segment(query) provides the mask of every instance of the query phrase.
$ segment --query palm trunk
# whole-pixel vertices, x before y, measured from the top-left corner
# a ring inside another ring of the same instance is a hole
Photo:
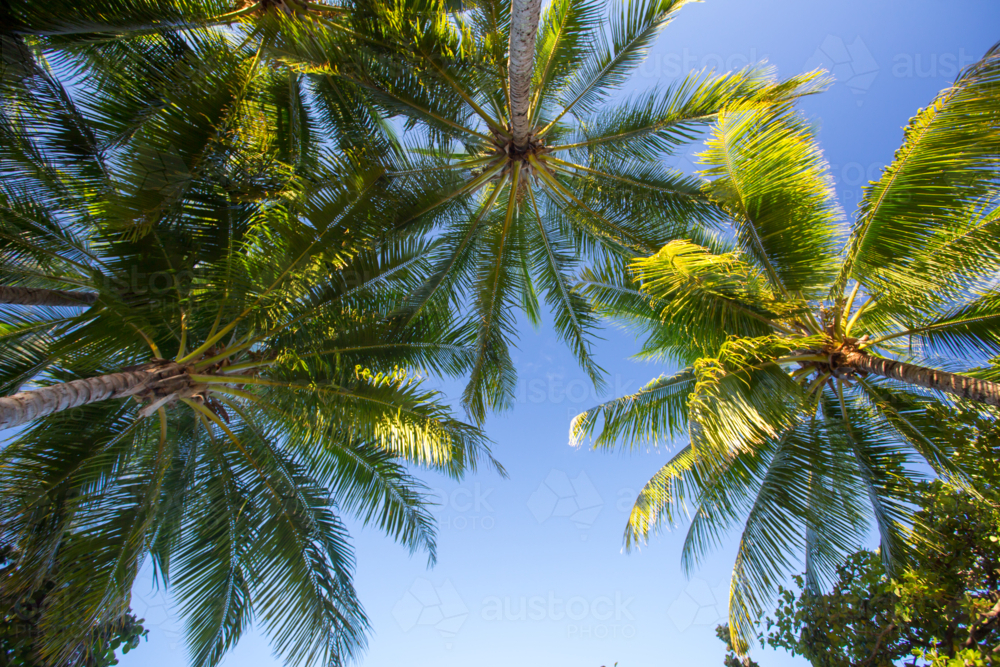
[[[154,382],[158,384],[164,380],[183,374],[184,368],[175,363],[159,361],[116,373],[63,383],[18,393],[7,397],[0,397],[0,429],[11,428],[44,416],[104,400],[131,396],[147,390]]]
[[[897,361],[880,358],[855,350],[844,352],[842,359],[844,365],[856,370],[873,374],[929,389],[946,392],[959,397],[994,406],[1000,406],[1000,383],[977,379]]]
[[[536,38],[540,12],[541,0],[513,0],[512,5],[509,52],[509,82],[511,106],[511,127],[514,146],[523,150],[528,144],[530,132],[528,113],[530,101],[530,84],[533,73]]]
[[[85,292],[9,286],[0,286],[0,303],[7,304],[30,306],[84,306],[92,304],[97,300],[98,294],[94,292]]]

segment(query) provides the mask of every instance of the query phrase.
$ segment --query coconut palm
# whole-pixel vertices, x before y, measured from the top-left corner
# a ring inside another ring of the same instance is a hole
[[[731,586],[730,623],[733,645],[745,651],[764,603],[804,553],[810,585],[817,585],[842,555],[864,537],[872,520],[877,525],[883,557],[890,568],[906,556],[906,527],[910,514],[904,482],[930,468],[964,485],[964,474],[949,460],[950,439],[925,408],[938,401],[960,401],[994,416],[1000,393],[992,371],[976,370],[1000,351],[1000,298],[995,280],[1000,264],[1000,187],[1000,49],[994,48],[912,119],[893,161],[866,190],[846,245],[838,246],[840,214],[827,167],[806,123],[790,109],[735,104],[720,113],[701,158],[715,200],[728,217],[729,231],[705,242],[673,240],[653,256],[634,260],[628,268],[610,267],[587,274],[583,286],[603,312],[649,332],[642,355],[679,361],[685,369],[656,379],[636,393],[603,404],[576,417],[570,434],[575,443],[595,433],[595,448],[664,443],[686,431],[690,440],[646,485],[635,502],[625,533],[626,548],[632,549],[662,527],[678,523],[688,503],[695,509],[682,552],[687,571],[734,526],[743,524]]]
[[[83,191],[99,199],[106,220],[113,220],[122,233],[141,235],[160,224],[172,229],[191,207],[218,206],[216,212],[201,214],[198,234],[225,234],[226,226],[212,223],[231,203],[262,206],[281,195],[292,174],[312,168],[329,139],[355,132],[354,123],[331,111],[331,105],[315,105],[308,101],[309,89],[303,77],[284,68],[260,67],[260,45],[235,41],[236,31],[185,30],[181,38],[166,29],[173,25],[165,20],[164,34],[112,33],[114,48],[87,50],[89,33],[68,45],[35,34],[28,53],[43,63],[30,60],[15,78],[0,76],[0,134],[5,179],[15,179],[20,193],[13,200],[39,203],[65,211],[80,204]],[[44,284],[25,274],[23,265],[5,267],[7,275],[0,302],[24,305],[76,305],[92,303],[96,293],[71,292],[68,284]],[[112,22],[116,10],[127,18],[142,9],[113,3],[83,9]],[[0,243],[9,243],[10,235],[27,233],[15,225],[20,212],[8,210],[3,221],[16,227],[0,233]],[[68,177],[75,186],[77,201],[61,200],[55,181]],[[35,245],[34,261],[52,263],[60,256],[43,248],[50,240]],[[87,74],[86,84],[66,88],[59,76]],[[271,8],[257,23],[284,20],[282,11],[271,17]],[[167,11],[171,3],[154,3],[146,7]],[[73,267],[65,266],[54,272],[72,276]],[[114,180],[114,197],[108,197],[109,179]],[[51,14],[36,15],[36,21],[52,20]],[[74,14],[69,10],[63,19],[72,23]],[[265,31],[259,24],[246,32]],[[55,159],[61,174],[50,164]]]
[[[411,284],[427,246],[392,247],[379,254],[352,254],[342,249],[342,228],[280,229],[280,221],[273,220],[212,265],[203,261],[187,285],[170,288],[156,304],[103,295],[87,312],[57,320],[25,317],[4,331],[4,358],[42,357],[38,374],[5,374],[4,385],[30,381],[30,388],[0,400],[0,418],[7,427],[31,420],[2,450],[3,541],[19,547],[19,575],[4,582],[5,589],[29,589],[45,576],[62,582],[42,621],[50,630],[43,652],[56,661],[99,622],[122,613],[136,572],[147,554],[182,602],[194,664],[216,664],[255,616],[272,636],[275,648],[292,663],[340,662],[362,646],[366,621],[350,583],[351,555],[339,514],[346,511],[376,525],[411,548],[434,551],[433,530],[421,486],[404,468],[406,461],[458,476],[490,456],[481,433],[452,419],[437,398],[400,370],[403,366],[460,372],[466,364],[461,349],[429,330],[401,337],[389,318],[396,305],[392,293]],[[339,181],[324,187],[325,204],[340,213],[361,205],[362,194]],[[144,249],[110,243],[99,259],[106,265],[138,263]],[[74,539],[60,551],[60,568],[52,573],[48,556],[69,532]]]
[[[410,240],[367,250],[391,207],[378,193],[384,170],[376,164],[311,156],[306,170],[274,158],[293,154],[258,150],[274,124],[265,109],[222,140],[184,113],[168,114],[145,126],[112,161],[95,147],[89,121],[52,77],[33,80],[32,107],[3,106],[0,163],[0,229],[5,287],[19,297],[36,289],[59,293],[86,303],[71,309],[9,303],[0,312],[0,425],[16,427],[0,455],[0,542],[18,549],[19,562],[2,584],[5,593],[27,592],[47,579],[61,582],[46,606],[44,655],[54,663],[73,654],[94,628],[122,615],[136,573],[147,556],[181,601],[195,664],[216,664],[255,617],[272,636],[277,651],[294,663],[343,661],[363,646],[366,620],[351,584],[352,556],[340,515],[345,511],[434,557],[434,535],[422,484],[406,471],[407,462],[457,476],[491,458],[482,433],[452,418],[435,393],[424,390],[404,368],[461,374],[470,361],[442,312],[402,328],[393,314],[421,280],[431,244]],[[176,176],[157,141],[183,132],[203,139],[181,144],[194,155],[208,155],[206,168]]]
[[[533,322],[540,318],[539,291],[554,312],[556,329],[596,383],[603,374],[589,353],[596,318],[582,295],[571,286],[571,276],[586,259],[651,253],[672,238],[718,220],[696,181],[662,164],[714,118],[717,111],[735,99],[779,100],[811,92],[817,82],[812,74],[776,84],[764,69],[752,69],[716,76],[695,75],[612,104],[610,99],[642,61],[658,33],[675,17],[685,0],[636,0],[611,8],[591,0],[556,0],[541,15],[539,0],[469,2],[451,14],[437,1],[399,3],[359,3],[343,30],[350,30],[358,47],[348,54],[322,35],[291,39],[281,48],[286,63],[313,76],[324,76],[353,91],[403,126],[407,151],[388,165],[400,206],[395,229],[405,233],[433,232],[443,239],[434,256],[434,276],[413,295],[405,313],[415,318],[437,301],[470,308],[476,358],[463,402],[477,420],[489,409],[508,405],[515,380],[508,347],[515,334],[513,307],[519,306]]]

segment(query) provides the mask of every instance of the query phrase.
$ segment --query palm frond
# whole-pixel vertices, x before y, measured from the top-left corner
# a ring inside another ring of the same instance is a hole
[[[804,120],[786,109],[746,105],[731,107],[722,112],[703,153],[698,158],[707,166],[706,175],[713,177],[711,189],[715,197],[732,218],[741,247],[767,277],[772,289],[783,294],[801,292],[811,297],[820,296],[836,270],[836,225],[841,217],[827,165]]]
[[[610,39],[604,34],[599,36],[591,57],[577,71],[572,81],[565,89],[560,98],[561,112],[547,127],[552,126],[562,116],[571,111],[589,113],[627,79],[632,70],[640,64],[658,34],[674,17],[687,0],[633,0],[623,6],[620,13],[612,15],[609,28]]]
[[[912,119],[906,130],[903,144],[877,183],[866,190],[852,234],[846,260],[834,287],[839,294],[850,276],[860,280],[871,290],[881,292],[907,286],[896,282],[900,275],[907,275],[933,245],[941,227],[960,217],[970,204],[975,204],[996,188],[1000,135],[997,131],[1000,69],[1000,45],[996,45],[980,60],[961,73],[955,83]]]
[[[673,376],[662,376],[648,383],[635,393],[609,401],[576,416],[573,420],[570,430],[570,444],[580,446],[586,437],[592,437],[600,423],[601,431],[594,441],[594,448],[611,448],[617,442],[622,442],[624,447],[634,449],[644,444],[665,445],[686,430],[688,416],[687,403],[695,388],[696,379],[692,370],[685,370]]]

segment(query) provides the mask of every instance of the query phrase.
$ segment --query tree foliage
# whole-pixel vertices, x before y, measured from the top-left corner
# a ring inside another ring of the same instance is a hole
[[[918,483],[914,496],[919,508],[914,517],[914,540],[920,545],[911,562],[891,577],[886,572],[878,553],[864,550],[853,553],[838,567],[832,588],[824,593],[808,587],[804,574],[794,577],[799,591],[781,588],[773,619],[769,617],[760,636],[763,645],[801,655],[817,667],[890,667],[894,665],[960,667],[996,664],[996,646],[1000,644],[1000,429],[995,422],[970,412],[958,413],[936,410],[933,415],[950,427],[957,442],[955,461],[972,472],[978,493],[958,488],[941,479]]]
[[[44,632],[40,624],[48,596],[58,584],[55,580],[47,580],[27,597],[22,598],[0,597],[0,663],[6,667],[43,667],[46,663],[39,655],[37,645]],[[108,667],[118,664],[117,651],[127,654],[138,647],[149,631],[141,624],[145,621],[132,614],[130,609],[118,618],[106,621],[93,628],[86,649],[61,664],[66,667]],[[4,547],[4,552],[0,558],[0,580],[7,577],[16,560],[16,556],[9,547]]]
[[[366,3],[352,27],[358,46],[346,54],[340,42],[324,36],[290,37],[283,54],[290,67],[313,76],[322,76],[355,93],[381,116],[395,118],[405,129],[387,170],[393,192],[402,203],[393,227],[400,233],[433,233],[443,241],[433,250],[431,278],[411,294],[404,312],[415,318],[435,306],[468,311],[469,334],[475,354],[463,403],[478,422],[492,409],[509,407],[516,378],[510,354],[517,307],[533,322],[539,321],[542,298],[553,313],[557,335],[565,341],[593,381],[600,386],[604,375],[590,352],[598,321],[590,304],[571,283],[588,258],[624,260],[651,252],[673,238],[714,225],[719,215],[697,181],[661,163],[706,130],[724,105],[744,98],[770,103],[816,92],[822,85],[814,72],[778,83],[769,69],[760,66],[723,74],[694,73],[680,81],[612,105],[609,100],[646,57],[649,47],[687,2],[683,0],[640,0],[628,3],[560,0],[544,9],[536,40],[527,113],[529,135],[525,145],[515,145],[511,127],[513,97],[508,85],[511,4],[488,0],[464,3],[462,12],[449,12],[437,2]]]

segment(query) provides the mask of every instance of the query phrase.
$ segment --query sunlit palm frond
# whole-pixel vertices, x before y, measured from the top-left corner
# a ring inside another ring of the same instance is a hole
[[[985,56],[961,73],[954,84],[940,93],[936,99],[910,121],[902,145],[878,181],[866,190],[854,228],[845,263],[835,287],[842,292],[849,277],[860,280],[872,291],[904,290],[920,274],[912,274],[928,251],[934,251],[934,238],[962,217],[968,206],[979,202],[996,188],[1000,135],[998,131],[998,78],[1000,74],[1000,47],[994,46]]]
[[[785,295],[801,292],[811,297],[820,295],[836,270],[835,259],[836,224],[841,216],[826,164],[804,120],[786,109],[754,106],[736,107],[722,112],[699,160],[708,167],[705,173],[712,178],[712,192],[733,219],[741,247],[763,272],[773,289]]]
[[[602,404],[575,417],[570,428],[570,442],[579,446],[585,438],[592,436],[601,423],[601,431],[594,441],[594,448],[610,448],[617,442],[622,442],[627,448],[636,448],[644,443],[663,446],[686,430],[688,415],[687,404],[695,388],[696,379],[693,371],[687,370],[670,377],[662,377],[652,381],[635,393]]]

